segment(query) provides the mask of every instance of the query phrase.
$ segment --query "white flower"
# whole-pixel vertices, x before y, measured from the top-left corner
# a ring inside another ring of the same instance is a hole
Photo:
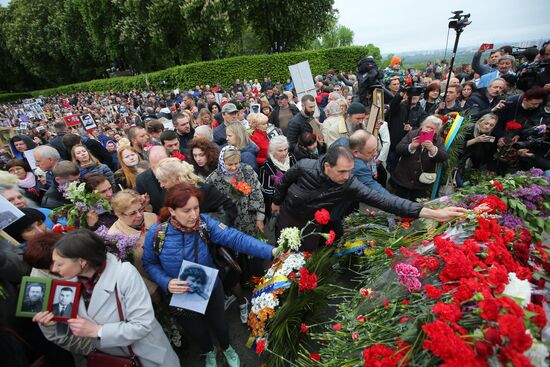
[[[285,228],[281,231],[279,239],[277,241],[278,245],[286,249],[287,248],[293,250],[298,250],[300,246],[301,242],[300,230],[296,227],[289,227]]]
[[[281,267],[276,273],[276,275],[281,275],[288,276],[291,272],[296,271],[303,267],[305,264],[305,260],[303,254],[299,253],[297,254],[290,254],[286,260],[283,263]]]
[[[548,350],[544,344],[539,342],[533,337],[533,343],[530,349],[525,352],[524,354],[531,362],[534,367],[545,367],[549,365],[546,362],[546,358],[548,354]]]
[[[279,300],[275,298],[273,294],[267,292],[253,298],[251,302],[252,306],[250,311],[257,315],[261,309],[268,308],[275,309],[279,304]]]
[[[511,272],[509,274],[508,272],[509,282],[504,289],[503,294],[514,298],[521,299],[520,303],[522,307],[526,307],[530,303],[531,299],[531,286],[528,280],[522,280],[518,279],[515,273]]]

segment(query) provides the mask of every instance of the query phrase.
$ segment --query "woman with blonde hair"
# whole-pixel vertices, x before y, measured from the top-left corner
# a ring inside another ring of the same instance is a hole
[[[219,125],[219,124],[215,119],[213,114],[206,108],[202,108],[199,113],[199,115],[196,121],[197,128],[199,126],[208,126],[212,128],[213,129]]]
[[[118,149],[117,155],[119,162],[121,168],[115,172],[114,177],[117,188],[122,189],[131,189],[135,187],[136,183],[136,178],[138,174],[137,170],[137,166],[141,159],[139,153],[132,147],[128,145],[121,145]]]
[[[246,164],[253,168],[254,171],[257,171],[258,165],[256,160],[259,150],[258,146],[251,141],[244,127],[239,123],[234,123],[226,126],[226,136],[228,145],[232,145],[240,151],[241,155],[241,162]]]
[[[139,235],[138,243],[133,251],[133,264],[137,269],[143,278],[147,287],[149,294],[153,295],[156,291],[158,287],[155,283],[149,280],[143,268],[141,260],[143,253],[143,245],[145,237],[150,227],[157,222],[157,216],[153,213],[145,212],[141,195],[132,190],[126,189],[114,195],[111,201],[112,210],[118,219],[108,230],[108,234],[120,234],[129,237]]]
[[[203,196],[206,200],[201,203],[201,211],[206,213],[229,226],[233,226],[235,220],[237,215],[237,208],[233,202],[225,195],[216,188],[216,186],[210,183],[205,183],[202,178],[195,174],[192,165],[176,158],[165,158],[160,161],[154,172],[155,176],[163,188],[168,189],[177,184],[184,183],[197,187],[201,191]],[[160,216],[162,220],[168,214],[161,211]]]
[[[249,124],[253,131],[249,136],[252,141],[258,146],[259,150],[256,159],[258,166],[260,166],[266,162],[268,156],[269,144],[269,139],[267,133],[268,124],[268,120],[267,116],[261,113],[249,113],[248,118]]]
[[[98,159],[92,155],[86,147],[82,144],[75,144],[71,149],[71,153],[72,161],[78,166],[80,173],[80,178],[83,179],[85,175],[92,173],[96,173],[105,175],[110,182],[114,185],[114,177],[112,172],[107,165],[100,163]]]

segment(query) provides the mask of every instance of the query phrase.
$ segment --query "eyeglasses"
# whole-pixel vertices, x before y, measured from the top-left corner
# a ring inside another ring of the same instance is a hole
[[[132,212],[128,213],[121,213],[125,216],[128,217],[132,217],[143,213],[145,209],[143,206],[138,209]]]

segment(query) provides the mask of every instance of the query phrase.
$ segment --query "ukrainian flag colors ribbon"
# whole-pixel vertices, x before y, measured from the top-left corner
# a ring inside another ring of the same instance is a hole
[[[465,118],[456,113],[453,123],[448,133],[444,143],[446,152],[448,152]],[[442,173],[443,164],[437,164],[437,175],[436,180],[433,187],[432,194],[432,200],[436,198],[441,179]]]
[[[290,287],[291,283],[286,276],[282,275],[276,275],[268,281],[258,286],[253,295],[253,297],[257,297],[264,293],[273,291],[282,288],[286,288]]]
[[[340,257],[348,254],[357,252],[370,250],[374,245],[373,241],[372,241],[368,243],[364,243],[364,242],[359,240],[359,241],[350,242],[346,242],[343,247],[340,247],[336,249],[333,256],[338,257]]]

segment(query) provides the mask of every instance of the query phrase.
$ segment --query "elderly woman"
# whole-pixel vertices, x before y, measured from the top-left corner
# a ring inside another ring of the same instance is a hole
[[[105,244],[99,236],[88,230],[81,229],[69,232],[56,242],[52,255],[53,262],[52,269],[67,281],[76,278],[82,285],[77,318],[67,320],[73,335],[84,338],[90,338],[98,351],[112,355],[129,357],[134,355],[142,366],[180,366],[179,359],[171,347],[169,341],[155,317],[151,300],[141,276],[133,265],[128,262],[120,262],[114,255],[107,253]],[[32,320],[46,326],[55,326],[54,314],[48,311],[38,313]],[[124,316],[119,316],[119,309]]]
[[[244,127],[239,123],[234,123],[226,126],[226,133],[227,141],[228,145],[232,145],[240,151],[241,155],[241,163],[244,163],[252,167],[256,172],[258,167],[256,159],[258,154],[259,150],[258,146],[252,142],[249,138],[247,133]]]
[[[322,128],[322,132],[326,145],[329,146],[333,144],[336,140],[342,137],[342,133],[347,133],[346,122],[343,115],[344,115],[342,109],[346,104],[344,99],[340,99],[343,103],[342,105],[337,101],[333,101],[329,102],[325,108],[325,112],[328,117],[323,121]]]
[[[12,159],[6,163],[5,169],[10,173],[16,176],[19,181],[18,185],[25,193],[28,198],[38,203],[40,202],[41,197],[41,193],[38,188],[38,184],[37,180],[30,167],[25,161],[17,159]]]
[[[237,208],[228,196],[219,191],[216,186],[210,183],[205,183],[202,178],[194,173],[193,168],[189,163],[180,160],[176,158],[166,158],[160,161],[154,172],[157,179],[163,188],[168,189],[173,186],[180,183],[185,183],[197,187],[201,192],[205,199],[201,204],[201,211],[208,214],[227,225],[233,226],[238,213]],[[161,217],[167,217],[167,212],[161,212]]]
[[[256,161],[259,167],[260,166],[265,163],[268,156],[269,144],[269,139],[267,133],[268,124],[268,120],[267,116],[261,113],[250,113],[248,116],[248,121],[253,132],[249,136],[253,143],[255,143],[259,150],[256,157]]]
[[[16,207],[20,209],[33,206],[35,203],[26,198],[18,187],[14,185],[4,184],[0,184],[0,195],[4,196],[6,199]],[[50,229],[55,225],[49,217],[51,211],[50,209],[38,207],[39,208],[35,208],[42,213],[45,217],[45,223],[47,228]]]
[[[224,225],[206,215],[200,213],[201,193],[196,187],[184,184],[177,184],[169,189],[166,196],[165,206],[171,215],[166,224],[153,226],[146,237],[143,261],[146,271],[166,294],[182,294],[189,291],[190,283],[178,279],[181,265],[184,260],[212,268],[216,268],[210,248],[210,243],[228,247],[235,251],[270,260],[274,251],[271,246]],[[228,324],[224,313],[224,294],[221,281],[217,278],[209,299],[205,313],[201,314],[190,311],[180,316],[181,324],[184,329],[199,345],[206,358],[206,367],[215,367],[217,351],[210,335],[211,330],[216,338],[230,367],[240,367],[239,357],[229,342]],[[162,235],[162,243],[157,239]]]
[[[157,222],[157,216],[152,213],[145,212],[143,208],[143,202],[141,197],[136,191],[126,189],[119,192],[112,198],[111,203],[113,211],[117,218],[116,222],[108,229],[108,234],[119,234],[130,237],[137,235],[140,236],[136,247],[133,251],[133,263],[143,277],[148,290],[151,295],[154,295],[157,289],[157,285],[148,279],[142,265],[143,245],[145,235],[151,226]]]
[[[429,192],[435,180],[436,164],[446,160],[446,153],[443,139],[439,134],[443,121],[435,116],[428,116],[421,124],[420,129],[412,130],[406,135],[396,147],[396,153],[401,157],[390,181],[392,186],[396,189],[396,195],[414,201],[419,198],[424,198],[429,196]],[[431,139],[428,139],[431,134],[433,134]]]
[[[22,208],[21,210],[24,215],[8,226],[4,228],[4,231],[19,243],[22,250],[24,250],[27,241],[33,238],[37,235],[46,232],[46,225],[44,224],[45,218],[44,214],[37,210],[32,208]]]
[[[270,141],[269,148],[269,156],[265,163],[260,167],[259,174],[259,179],[262,186],[262,193],[264,198],[265,208],[265,213],[268,219],[271,215],[271,205],[273,196],[275,191],[275,187],[279,182],[286,171],[296,163],[296,160],[292,154],[288,152],[289,146],[286,136],[276,136]]]
[[[135,187],[136,183],[137,172],[136,167],[141,160],[139,153],[135,149],[128,145],[123,145],[118,148],[118,154],[117,152],[118,160],[121,168],[114,173],[114,178],[117,190],[120,189],[124,189],[128,188],[131,189]]]
[[[188,160],[193,166],[194,169],[198,176],[205,179],[209,174],[215,170],[218,164],[219,150],[216,145],[206,138],[199,136],[197,136],[188,143],[188,148],[190,152]]]
[[[112,184],[114,184],[114,180],[113,173],[107,165],[100,163],[98,159],[91,154],[88,149],[84,145],[80,144],[75,144],[71,149],[71,153],[72,161],[79,167],[81,180],[86,174],[93,173],[99,173],[105,175]]]

